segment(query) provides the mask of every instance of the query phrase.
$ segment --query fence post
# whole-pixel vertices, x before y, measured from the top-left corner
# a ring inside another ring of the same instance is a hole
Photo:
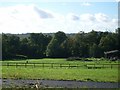
[[[51,65],[51,68],[53,68],[53,62]]]
[[[60,69],[62,66],[62,64],[60,64]]]
[[[78,69],[78,65],[77,63],[77,67]]]
[[[35,62],[34,64],[34,69],[35,67]]]
[[[70,69],[70,65],[69,63],[69,67]]]
[[[17,62],[16,64],[16,69],[17,67]]]
[[[9,67],[9,63],[7,63],[7,69]]]
[[[44,67],[44,62],[42,65],[43,69]]]
[[[112,68],[112,63],[111,65],[111,70]]]
[[[25,63],[25,69],[27,67],[27,63]]]
[[[95,63],[94,65],[94,70],[95,68]]]

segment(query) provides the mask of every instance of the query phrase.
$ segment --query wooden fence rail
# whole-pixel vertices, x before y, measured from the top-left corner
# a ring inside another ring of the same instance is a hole
[[[11,66],[15,66],[16,68],[21,67],[26,67],[24,68],[31,67],[35,67],[33,68],[38,67],[42,67],[43,68],[48,67],[53,68],[57,67],[62,68],[64,67],[69,68],[76,68],[74,67],[78,68],[81,67],[85,67],[89,69],[94,69],[107,68],[111,68],[111,70],[114,66],[115,67],[119,68],[120,66],[120,64],[86,64],[80,65],[78,64],[74,65],[76,64],[71,64],[57,63],[13,63],[9,62],[7,63],[3,63],[2,66],[7,66],[9,68]]]

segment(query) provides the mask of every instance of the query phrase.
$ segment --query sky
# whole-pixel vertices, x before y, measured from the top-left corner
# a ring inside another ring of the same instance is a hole
[[[115,32],[115,28],[116,30],[118,27],[118,2],[114,1],[115,2],[79,2],[75,1],[67,2],[44,2],[30,1],[32,0],[26,1],[27,2],[21,0],[20,2],[11,1],[7,1],[5,0],[0,2],[0,33],[11,33],[15,34],[28,33],[53,33],[58,31],[62,31],[66,33],[77,33],[81,31],[88,32],[93,31],[91,30],[100,31],[104,31]]]

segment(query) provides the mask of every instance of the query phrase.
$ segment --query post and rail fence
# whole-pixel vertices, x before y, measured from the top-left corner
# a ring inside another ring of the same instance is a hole
[[[111,68],[111,69],[115,67],[119,68],[120,66],[120,64],[85,64],[81,65],[77,64],[72,64],[58,63],[16,63],[6,62],[8,63],[3,63],[2,66],[6,66],[8,68],[11,66],[13,66],[17,68],[20,67],[25,67],[23,68],[31,67],[36,68],[34,67],[39,67],[46,68],[44,67],[54,68],[58,68],[56,67],[63,68],[74,68],[85,67],[89,69],[96,69],[107,68]]]

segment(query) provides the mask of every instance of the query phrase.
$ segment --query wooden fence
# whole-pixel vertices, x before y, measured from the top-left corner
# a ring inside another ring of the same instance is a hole
[[[72,64],[58,63],[13,63],[9,62],[7,63],[3,63],[2,66],[5,66],[9,68],[11,66],[13,66],[17,68],[20,67],[25,67],[23,68],[31,67],[36,68],[34,67],[39,67],[46,68],[44,67],[55,68],[77,68],[84,67],[90,69],[95,69],[108,68],[112,68],[110,69],[117,67],[115,68],[119,68],[120,66],[120,64],[86,64],[80,65],[78,64],[74,65],[76,64]]]

